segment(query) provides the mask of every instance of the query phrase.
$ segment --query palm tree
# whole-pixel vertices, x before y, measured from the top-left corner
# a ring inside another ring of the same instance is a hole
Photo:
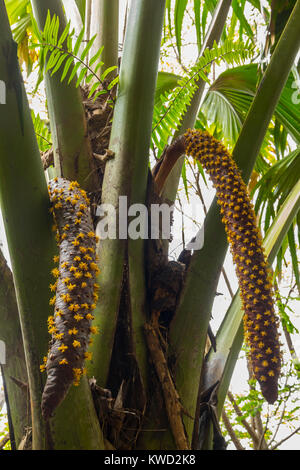
[[[92,325],[100,329],[89,348],[94,357],[86,363],[87,373],[76,387],[72,386],[51,417],[45,420],[41,405],[46,378],[39,367],[47,353],[49,338],[47,327],[53,312],[49,292],[57,254],[47,183],[54,176],[77,182],[89,196],[94,229],[98,221],[95,206],[110,203],[117,211],[120,196],[127,196],[127,206],[175,201],[181,172],[185,181],[182,153],[186,150],[176,144],[188,127],[209,128],[208,100],[228,104],[226,119],[215,113],[215,137],[227,141],[245,182],[253,175],[253,168],[264,156],[274,117],[299,146],[299,113],[284,99],[299,48],[300,1],[296,1],[267,66],[258,84],[256,66],[232,67],[251,57],[253,46],[231,41],[237,24],[242,34],[253,34],[238,3],[234,2],[231,22],[228,29],[226,22],[231,1],[194,2],[195,24],[199,54],[196,64],[182,76],[158,72],[160,48],[168,27],[175,25],[175,46],[180,63],[182,58],[182,25],[188,1],[132,0],[126,19],[126,30],[121,60],[118,59],[119,9],[117,0],[82,1],[75,1],[77,23],[73,34],[68,26],[62,0],[0,0],[0,67],[6,88],[6,105],[1,105],[0,184],[1,205],[13,273],[2,258],[0,333],[9,353],[2,369],[7,396],[11,444],[13,448],[30,446],[34,449],[199,449],[225,448],[218,423],[231,377],[243,340],[243,311],[238,291],[216,335],[216,346],[205,352],[211,310],[228,245],[217,202],[213,202],[206,215],[204,248],[177,262],[169,262],[167,240],[111,238],[101,240],[98,247],[100,273],[97,280],[100,288]],[[280,188],[280,202],[269,218],[264,244],[269,263],[273,262],[288,233],[291,253],[295,254],[295,244],[291,229],[299,208],[299,180]],[[36,56],[28,46],[32,42],[39,53],[40,81],[44,77],[51,133],[40,119],[32,117],[19,67],[13,34],[29,70]],[[212,62],[226,60],[230,68],[211,85],[199,110]],[[239,73],[246,75],[251,85],[251,94],[244,80],[238,89],[230,82],[236,96],[225,86],[227,79],[238,80]],[[149,164],[152,153],[164,159],[150,173]],[[238,121],[235,134],[229,133],[229,119]],[[263,189],[259,201],[270,201],[271,196]],[[157,184],[163,167],[164,178]],[[41,160],[40,149],[47,151]],[[96,40],[90,36],[101,31]],[[282,164],[281,176],[288,165]],[[257,9],[261,2],[251,2]],[[205,24],[211,14],[211,24]]]

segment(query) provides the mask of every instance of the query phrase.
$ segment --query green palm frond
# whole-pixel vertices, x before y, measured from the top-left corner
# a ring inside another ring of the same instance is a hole
[[[32,119],[37,139],[39,148],[41,152],[44,152],[50,149],[52,144],[51,141],[51,133],[47,124],[40,116],[39,114],[35,114],[33,110],[31,110]]]
[[[5,0],[5,4],[10,21],[12,25],[16,23],[17,21],[21,19],[27,14],[27,10],[30,6],[30,0]]]
[[[96,35],[88,41],[83,51],[78,56],[84,35],[84,27],[80,32],[73,46],[74,34],[74,29],[70,32],[70,21],[67,25],[59,37],[59,18],[55,15],[51,18],[50,14],[48,13],[43,32],[40,31],[34,18],[31,18],[34,32],[39,42],[32,44],[32,47],[37,47],[41,48],[41,53],[39,59],[40,67],[40,71],[43,71],[45,66],[45,72],[49,71],[52,75],[60,71],[61,75],[60,79],[61,81],[67,80],[69,84],[73,79],[76,79],[76,88],[84,81],[88,84],[93,80],[94,82],[90,90],[89,97],[93,96],[94,99],[103,94],[107,94],[113,102],[112,89],[118,84],[118,76],[107,83],[106,76],[117,67],[110,67],[106,69],[99,75],[96,74],[104,64],[100,59],[103,49],[99,49],[88,61],[88,54],[95,40]]]
[[[169,90],[161,94],[159,102],[154,106],[152,136],[152,145],[157,147],[160,156],[170,137],[179,126],[182,118],[186,111],[197,88],[199,79],[209,83],[207,74],[212,63],[218,63],[224,62],[229,65],[240,64],[252,57],[254,49],[250,42],[244,43],[240,41],[236,42],[227,40],[219,47],[216,42],[211,49],[206,49],[198,61],[196,65],[191,68],[185,76],[178,80],[177,85],[171,92]]]
[[[239,121],[243,121],[249,109],[256,91],[257,86],[258,68],[258,64],[248,64],[242,66],[233,68],[222,73],[211,86],[203,102],[202,109],[206,113],[210,114],[214,113],[214,118],[224,132],[224,137],[233,143],[236,141],[236,132],[231,133],[228,125],[222,117],[223,110],[219,110],[218,107],[222,101],[222,107],[227,109],[226,113],[231,116],[231,120],[235,119],[235,127]],[[297,83],[294,73],[291,73],[284,88],[275,112],[275,116],[279,122],[289,134],[296,143],[300,143],[300,122],[299,105],[294,98],[298,92],[294,85]]]
[[[260,214],[261,223],[263,226],[265,234],[266,233],[276,216],[279,210],[286,200],[292,189],[298,183],[300,172],[300,146],[296,149],[270,167],[268,171],[264,174],[257,184],[255,190],[255,211]],[[299,268],[297,258],[297,246],[295,238],[295,234],[300,233],[300,226],[297,222],[297,218],[295,218],[293,226],[289,230],[279,251],[277,257],[277,265],[276,270],[279,274],[282,269],[283,261],[286,250],[289,249],[292,262],[292,266],[296,281],[300,288],[300,279]]]
[[[262,201],[270,199],[270,203],[274,205],[277,201],[280,206],[283,200],[287,197],[292,187],[295,185],[299,178],[300,172],[300,147],[299,147],[280,160],[270,167],[268,171],[263,176],[258,183],[256,189],[257,193],[256,204],[256,210],[258,210],[262,203]]]

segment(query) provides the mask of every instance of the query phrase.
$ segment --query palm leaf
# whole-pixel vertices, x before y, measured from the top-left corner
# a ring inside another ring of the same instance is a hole
[[[74,45],[72,40],[74,35],[74,30],[70,31],[70,23],[68,23],[60,35],[58,35],[59,27],[59,20],[56,15],[50,16],[49,11],[43,31],[39,31],[36,21],[31,17],[33,28],[40,42],[32,44],[32,48],[38,47],[42,49],[39,60],[40,64],[40,81],[42,76],[44,68],[44,64],[46,64],[45,72],[50,71],[52,75],[61,70],[61,81],[67,80],[69,84],[74,78],[76,88],[82,83],[85,78],[88,84],[92,78],[96,79],[96,83],[93,87],[90,95],[94,94],[94,98],[105,92],[110,96],[113,102],[111,90],[118,82],[118,76],[106,86],[106,77],[115,67],[110,67],[102,72],[100,77],[96,75],[97,70],[104,64],[100,59],[103,48],[99,49],[90,59],[89,63],[88,58],[89,52],[95,40],[96,36],[92,37],[88,42],[78,57],[80,48],[84,34],[84,27],[80,32]],[[102,87],[102,91],[95,93],[100,84]],[[96,65],[92,71],[90,64]]]
[[[176,0],[175,4],[174,15],[175,31],[177,50],[178,50],[179,62],[181,59],[181,39],[182,27],[183,19],[185,11],[187,4],[187,0]]]
[[[251,57],[253,53],[253,46],[248,43],[239,42],[234,42],[227,40],[220,46],[215,43],[212,48],[208,48],[204,50],[203,54],[199,59],[196,65],[191,68],[186,75],[177,81],[177,85],[170,94],[169,90],[161,94],[159,102],[156,101],[153,114],[153,121],[152,144],[158,146],[158,153],[160,156],[169,139],[179,127],[182,118],[193,97],[198,85],[197,84],[200,78],[205,81],[209,81],[207,75],[210,65],[214,62],[219,63],[222,61],[230,65],[243,62]]]
[[[212,105],[212,99],[210,95],[216,93],[233,106],[235,110],[239,113],[240,117],[245,117],[257,88],[258,67],[257,64],[251,64],[224,71],[212,85],[202,106],[207,107]],[[286,130],[296,142],[300,142],[300,118],[299,107],[293,98],[295,91],[294,85],[295,79],[293,73],[291,73],[283,90],[278,104],[276,108],[275,115]],[[207,103],[205,100],[209,100]]]

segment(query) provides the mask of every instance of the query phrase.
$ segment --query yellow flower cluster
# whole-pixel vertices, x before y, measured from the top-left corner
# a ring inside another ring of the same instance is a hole
[[[92,312],[96,306],[98,286],[95,282],[95,278],[99,271],[96,261],[96,244],[98,240],[94,233],[92,221],[89,210],[90,203],[85,191],[80,188],[78,183],[61,178],[56,178],[50,182],[48,189],[52,206],[51,209],[57,229],[56,237],[59,248],[59,256],[55,256],[53,260],[60,265],[51,270],[56,282],[50,285],[50,290],[56,294],[50,299],[50,305],[54,305],[54,315],[48,318],[48,331],[53,336],[47,360],[43,362],[41,369],[57,377],[57,394],[65,395],[68,386],[61,384],[61,380],[70,381],[70,377],[75,385],[79,385],[80,377],[85,373],[84,361],[92,358],[86,351],[90,342],[90,334],[96,332],[90,323],[94,318]],[[49,408],[52,402],[57,401],[49,398],[50,384],[48,388],[45,384],[43,409],[49,414]],[[64,372],[58,372],[62,365]]]
[[[271,280],[262,245],[261,235],[256,224],[256,217],[244,182],[237,166],[225,147],[208,133],[195,130],[189,130],[184,134],[186,152],[200,162],[208,173],[216,190],[217,200],[236,268],[244,311],[244,323],[245,337],[250,349],[250,356],[254,375],[260,384],[263,395],[270,404],[277,400],[278,390],[278,379],[280,372],[280,347],[278,335],[278,321],[275,315],[273,301]]]

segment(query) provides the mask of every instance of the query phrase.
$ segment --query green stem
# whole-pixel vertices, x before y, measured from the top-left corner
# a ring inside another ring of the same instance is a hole
[[[2,371],[7,390],[12,427],[13,434],[16,448],[18,447],[25,433],[26,427],[31,427],[30,405],[28,385],[28,381],[23,343],[16,297],[12,274],[1,251],[0,254],[0,340],[4,342],[6,350],[5,358],[5,362],[2,366]],[[23,388],[21,384],[25,384]]]
[[[87,134],[87,126],[80,89],[75,87],[76,81],[76,77],[69,85],[66,80],[60,82],[60,72],[55,73],[53,76],[48,72],[45,77],[45,82],[51,129],[54,153],[55,168],[58,176],[66,176],[72,180],[77,180],[82,187],[90,191],[94,190],[97,184],[97,180],[96,175],[91,146]],[[65,29],[66,22],[61,0],[31,0],[32,5],[35,17],[41,31],[44,27],[48,11],[49,9],[51,16],[56,15],[59,19],[60,24],[59,29],[59,35]]]
[[[103,51],[100,59],[105,63],[100,70],[100,73],[112,66],[118,66],[118,43],[119,21],[119,0],[99,0],[92,2],[91,28],[90,37],[92,37],[96,34],[97,36],[92,47],[90,54],[92,57],[103,45]],[[114,78],[118,72],[116,68],[107,76],[110,80]]]
[[[91,18],[91,14],[92,0],[86,0],[85,9],[85,34],[84,38],[87,43],[90,39],[91,35],[90,36]]]
[[[112,204],[118,213],[119,203],[119,196],[127,196],[127,204],[145,203],[147,182],[149,150],[151,134],[152,116],[165,2],[160,0],[149,1],[145,0],[134,0],[131,7],[121,66],[119,89],[114,114],[110,143],[110,149],[115,153],[115,157],[107,162],[104,177],[102,203]],[[137,360],[144,385],[147,380],[146,349],[142,328],[146,318],[145,307],[144,240],[124,240],[118,238],[102,240],[100,250],[100,264],[101,272],[99,280],[101,301],[97,307],[95,323],[99,325],[100,333],[94,340],[94,360],[92,364],[91,371],[103,386],[107,380],[120,300],[124,262],[128,263],[133,350]]]

